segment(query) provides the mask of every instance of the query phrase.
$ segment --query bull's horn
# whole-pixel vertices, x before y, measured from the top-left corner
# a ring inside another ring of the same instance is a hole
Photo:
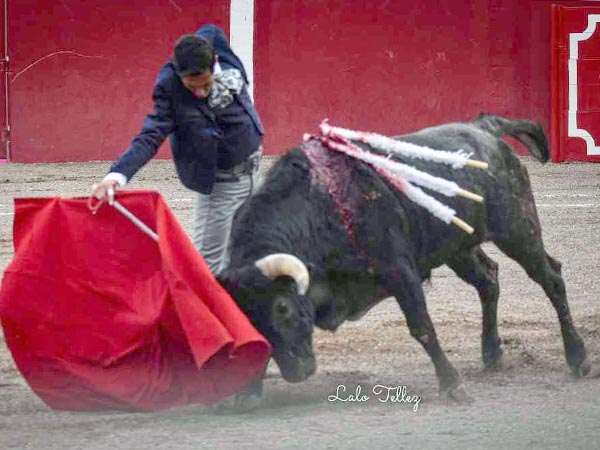
[[[255,262],[256,267],[268,278],[273,279],[279,276],[285,275],[294,279],[297,285],[299,294],[303,295],[307,292],[309,285],[309,273],[305,265],[300,259],[293,255],[284,253],[276,253],[263,257]]]

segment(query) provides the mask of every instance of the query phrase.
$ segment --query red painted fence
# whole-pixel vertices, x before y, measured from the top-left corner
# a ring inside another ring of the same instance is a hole
[[[142,125],[144,115],[151,109],[151,89],[158,70],[170,55],[172,44],[180,35],[195,31],[202,22],[209,21],[221,24],[227,29],[229,9],[229,0],[196,1],[192,0],[94,0],[78,1],[32,0],[7,0],[9,8],[10,96],[11,108],[11,138],[12,160],[16,162],[110,160],[123,151]],[[163,149],[161,156],[170,156]]]
[[[340,126],[394,134],[448,121],[471,119],[481,111],[540,120],[548,130],[551,114],[550,106],[551,2],[566,5],[596,2],[552,2],[548,0],[484,0],[473,2],[426,0],[415,2],[352,0],[255,0],[254,64],[254,97],[267,131],[265,146],[267,154],[279,154],[300,142],[303,132],[313,132],[323,117]],[[12,160],[17,162],[111,160],[123,151],[137,132],[151,105],[150,92],[158,69],[169,56],[173,42],[180,35],[195,30],[201,23],[214,22],[229,30],[229,0],[194,1],[190,0],[89,0],[85,1],[7,0],[9,9],[9,88]],[[163,148],[160,157],[170,156]]]

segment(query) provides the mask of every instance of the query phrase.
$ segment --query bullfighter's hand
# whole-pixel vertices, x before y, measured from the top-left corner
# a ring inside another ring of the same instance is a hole
[[[114,180],[104,180],[99,183],[92,185],[92,194],[97,198],[102,201],[108,201],[109,204],[112,204],[114,200],[114,192],[119,186],[118,182]]]

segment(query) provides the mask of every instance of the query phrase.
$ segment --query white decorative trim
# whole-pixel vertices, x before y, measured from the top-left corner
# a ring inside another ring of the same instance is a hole
[[[249,82],[248,91],[252,99],[253,97],[253,82],[254,78],[253,57],[253,52],[254,44],[253,40],[254,34],[254,0],[230,0],[230,44],[233,50],[243,63],[247,73]]]
[[[568,82],[569,111],[568,112],[568,137],[580,137],[585,140],[587,144],[587,155],[600,155],[600,147],[596,146],[593,136],[586,130],[578,128],[577,123],[578,101],[578,89],[577,64],[579,53],[579,43],[589,39],[596,31],[596,27],[600,20],[600,14],[588,14],[588,26],[585,31],[581,33],[569,33],[569,40]]]

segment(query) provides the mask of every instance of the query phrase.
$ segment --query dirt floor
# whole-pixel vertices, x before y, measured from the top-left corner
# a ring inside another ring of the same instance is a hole
[[[600,379],[573,380],[565,363],[558,323],[554,311],[540,287],[529,280],[523,270],[491,245],[484,246],[489,255],[500,264],[501,295],[499,309],[499,324],[504,350],[504,369],[492,372],[483,371],[480,358],[480,307],[476,292],[445,268],[436,270],[427,291],[429,309],[444,349],[461,373],[474,403],[467,405],[449,404],[439,398],[432,364],[419,345],[410,337],[403,317],[393,299],[386,300],[358,322],[343,325],[336,333],[317,332],[315,345],[319,364],[317,373],[303,384],[288,384],[281,379],[275,366],[269,368],[263,408],[255,413],[235,416],[219,415],[204,406],[192,406],[156,413],[72,413],[50,411],[31,391],[15,367],[0,333],[0,449],[105,449],[109,450],[134,449],[360,449],[595,449],[600,448]],[[585,164],[541,165],[525,158],[531,176],[548,252],[561,261],[572,313],[594,362],[600,364],[600,285],[597,281],[600,257],[600,165]],[[13,197],[86,194],[107,168],[107,163],[76,164],[0,165],[0,274],[12,258]],[[161,192],[187,231],[191,227],[192,193],[179,185],[170,161],[153,161],[136,178],[130,188],[151,188]],[[422,398],[418,406],[404,402],[382,402],[372,392],[375,385],[406,386],[406,394]],[[363,402],[327,401],[342,384],[352,394],[359,388],[371,398]]]

